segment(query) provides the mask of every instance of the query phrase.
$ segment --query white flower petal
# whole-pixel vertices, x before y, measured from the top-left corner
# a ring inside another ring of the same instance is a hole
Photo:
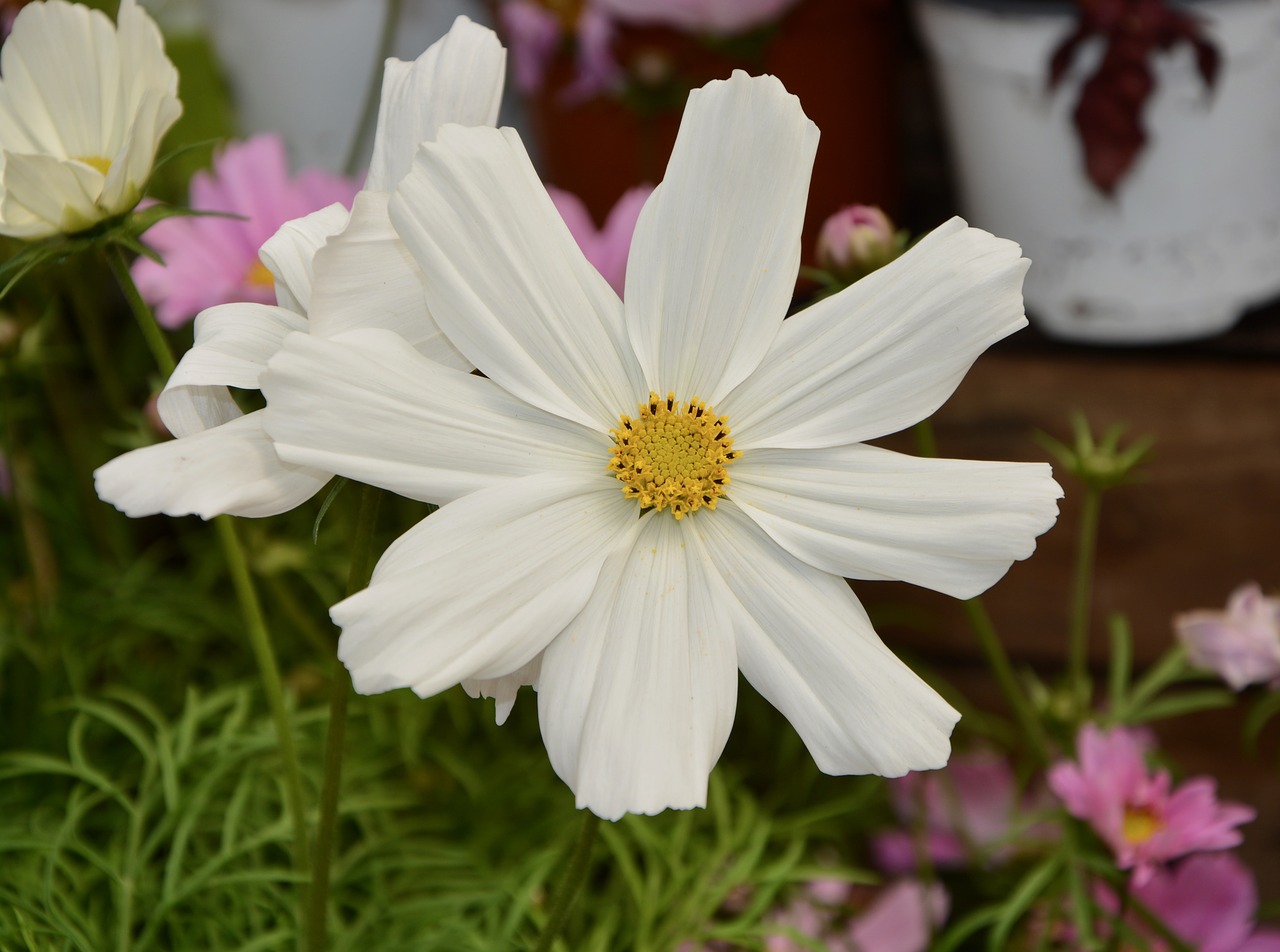
[[[241,414],[226,388],[258,389],[258,377],[265,370],[267,359],[278,350],[286,334],[307,329],[306,319],[284,308],[250,303],[237,303],[208,308],[196,317],[194,345],[183,357],[158,398],[157,405],[162,421],[175,436],[184,437],[224,423]]]
[[[418,143],[434,139],[443,123],[495,126],[503,90],[506,53],[494,32],[459,15],[448,33],[411,63],[389,58],[384,67],[381,102],[366,189],[389,192],[394,189],[410,168]]]
[[[281,462],[262,428],[262,410],[205,431],[123,454],[94,472],[97,495],[132,518],[160,513],[175,516],[194,514],[206,519],[222,514],[262,518],[289,510],[313,496],[332,475]]]
[[[575,792],[577,805],[610,820],[627,813],[653,814],[668,808],[682,809],[705,806],[707,780],[731,729],[736,704],[737,674],[733,631],[720,606],[728,595],[710,570],[706,553],[685,519],[681,524],[664,513],[653,513],[641,520],[639,534],[631,544],[610,556],[589,603],[545,651],[538,687],[539,722],[554,769]]]
[[[515,673],[532,660],[586,604],[607,555],[626,540],[636,524],[635,512],[611,486],[582,476],[546,473],[482,490],[443,507],[400,538],[380,559],[369,587],[332,607],[332,619],[343,628],[338,652],[360,694],[406,687],[425,698],[467,679],[493,680]]]
[[[315,254],[315,289],[308,313],[312,334],[325,338],[358,328],[379,327],[398,333],[428,358],[459,370],[470,371],[472,364],[449,342],[427,310],[422,272],[393,228],[386,212],[391,193],[363,191],[357,195],[346,228]]]
[[[714,512],[700,512],[691,518],[722,577],[738,601],[722,607],[735,626],[739,667],[750,683],[792,723],[821,770],[830,774],[875,774],[894,778],[909,771],[941,768],[949,758],[951,732],[960,715],[886,648],[874,631],[866,613],[843,579],[815,569],[784,552],[731,502],[723,502]]]
[[[627,329],[651,389],[663,396],[672,389],[682,401],[696,396],[713,405],[757,367],[779,330],[792,297],[801,253],[800,238],[818,130],[774,76],[750,77],[738,70],[729,81],[717,81],[691,93],[664,179],[640,214],[628,262],[625,301]]]
[[[738,450],[759,446],[798,448],[848,444],[894,432],[929,416],[949,397],[971,364],[989,345],[1026,325],[1020,287],[1028,264],[1017,245],[968,226],[955,217],[924,237],[905,255],[840,292],[788,319],[756,372],[714,408],[728,417]]]
[[[259,257],[275,278],[277,299],[281,307],[303,314],[309,311],[314,279],[314,258],[329,238],[341,232],[346,225],[349,213],[341,203],[334,203],[308,215],[285,223],[260,249]]]
[[[729,496],[778,543],[800,559],[820,569],[846,578],[906,580],[962,599],[979,595],[1005,574],[1013,560],[1026,559],[1034,550],[1036,537],[1053,525],[1062,493],[1047,464],[917,458],[866,445],[808,450],[753,449],[732,464]]]
[[[61,233],[73,233],[91,226],[105,216],[95,203],[104,181],[100,172],[80,162],[60,160],[48,155],[7,153],[3,167],[3,195],[0,199],[0,234],[24,238],[39,238]]]
[[[284,459],[330,471],[418,499],[441,504],[516,477],[551,471],[586,473],[621,493],[607,471],[609,457],[607,437],[520,402],[489,380],[438,365],[421,356],[403,339],[384,330],[366,329],[323,340],[299,333],[289,336],[260,382],[268,400],[266,426]]]
[[[465,679],[461,682],[463,688],[471,697],[478,698],[482,697],[495,699],[495,721],[500,726],[505,723],[511,712],[517,699],[520,687],[527,685],[537,686],[543,656],[541,652],[530,661],[516,671],[498,678],[490,679]]]
[[[471,362],[510,393],[549,412],[606,431],[648,393],[624,333],[621,302],[602,276],[586,261],[537,176],[515,131],[450,126],[443,128],[436,143],[424,143],[390,205],[391,220],[427,277],[428,308],[451,341]]]

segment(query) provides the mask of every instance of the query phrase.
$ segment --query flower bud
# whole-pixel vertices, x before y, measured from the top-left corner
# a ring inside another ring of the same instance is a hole
[[[854,204],[845,207],[828,218],[820,230],[817,245],[818,266],[846,280],[855,280],[890,262],[900,254],[905,244],[904,235],[899,235],[887,215],[878,207]]]

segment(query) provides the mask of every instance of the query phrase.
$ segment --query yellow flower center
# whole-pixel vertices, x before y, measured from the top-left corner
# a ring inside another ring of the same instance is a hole
[[[99,156],[83,156],[75,158],[75,160],[91,166],[105,176],[109,173],[112,163],[111,159]]]
[[[257,288],[269,288],[274,286],[274,275],[260,260],[256,259],[246,273],[244,281],[247,285]]]
[[[730,481],[725,467],[742,454],[733,450],[726,418],[717,415],[695,396],[685,404],[675,402],[675,393],[669,393],[665,400],[651,392],[647,404],[638,405],[639,413],[635,418],[621,414],[619,427],[611,431],[614,441],[609,469],[622,483],[625,497],[639,499],[643,509],[669,509],[676,520],[703,507],[714,509]]]
[[[1122,823],[1122,836],[1127,843],[1136,845],[1146,842],[1164,827],[1164,823],[1149,806],[1126,806]]]

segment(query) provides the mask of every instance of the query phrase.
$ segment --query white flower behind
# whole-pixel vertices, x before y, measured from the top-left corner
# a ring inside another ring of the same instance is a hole
[[[425,306],[420,271],[391,226],[386,212],[392,189],[409,167],[418,142],[433,137],[443,123],[493,124],[496,120],[505,71],[505,53],[494,32],[460,16],[448,33],[411,63],[387,59],[370,173],[349,214],[338,204],[284,225],[259,254],[274,277],[279,306],[244,303],[221,305],[202,312],[195,321],[195,344],[183,358],[157,401],[161,417],[177,439],[124,454],[95,471],[97,494],[130,516],[197,514],[206,519],[220,514],[259,517],[286,512],[310,498],[332,477],[332,471],[282,462],[262,427],[262,411],[242,415],[228,388],[257,389],[259,375],[287,332],[303,331],[325,337],[357,327],[380,327],[396,331],[431,359],[468,370],[471,366],[442,335]]]
[[[181,114],[177,71],[165,55],[160,30],[135,0],[122,0],[116,26],[102,12],[62,0],[47,0],[24,7],[0,53],[0,234],[29,240],[82,231],[107,218],[129,211],[140,200],[163,136]]]
[[[886,269],[784,322],[799,263],[801,222],[818,131],[776,79],[740,74],[692,93],[666,176],[641,213],[628,264],[625,304],[582,256],[511,130],[447,128],[422,148],[391,204],[391,219],[423,270],[428,305],[453,344],[486,375],[479,377],[433,363],[385,330],[358,330],[327,339],[290,334],[262,377],[268,429],[282,457],[443,505],[385,552],[367,589],[334,606],[342,658],[362,693],[408,687],[425,697],[459,683],[487,682],[506,707],[519,680],[536,680],[541,729],[554,767],[584,806],[604,817],[699,806],[735,715],[737,670],[790,719],[824,772],[895,775],[944,765],[957,713],[883,646],[844,578],[902,578],[965,598],[986,589],[1054,522],[1060,490],[1046,465],[917,459],[859,444],[932,414],[985,347],[1025,324],[1020,291],[1027,264],[1016,245],[951,220]]]

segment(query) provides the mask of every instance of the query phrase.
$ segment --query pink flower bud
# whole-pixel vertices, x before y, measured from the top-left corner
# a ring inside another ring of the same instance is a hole
[[[843,278],[854,280],[877,269],[897,257],[901,252],[903,244],[888,216],[878,207],[854,204],[845,207],[828,218],[820,230],[817,246],[819,266]]]

